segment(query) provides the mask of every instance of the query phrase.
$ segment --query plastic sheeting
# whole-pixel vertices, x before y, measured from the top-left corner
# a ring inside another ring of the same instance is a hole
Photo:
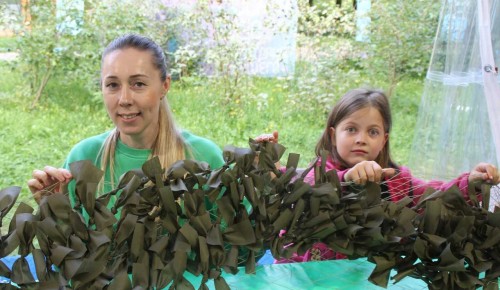
[[[265,289],[281,290],[316,289],[351,289],[380,290],[385,289],[369,282],[368,279],[375,265],[363,259],[358,260],[335,260],[297,263],[265,265],[256,267],[256,274],[245,274],[242,268],[237,275],[223,274],[224,278],[232,290]],[[429,289],[423,281],[412,278],[406,278],[395,284],[390,283],[387,289],[395,290],[410,289],[414,290],[423,289]],[[195,287],[199,286],[198,277],[185,275]],[[207,283],[210,289],[215,289],[212,283]]]
[[[444,0],[432,55],[420,107],[410,160],[410,165],[415,175],[427,179],[435,179],[448,180],[471,170],[478,162],[487,162],[499,165],[500,131],[496,128],[500,121],[500,108],[492,100],[497,102],[500,98],[500,90],[497,90],[500,79],[495,69],[500,60],[500,0]]]

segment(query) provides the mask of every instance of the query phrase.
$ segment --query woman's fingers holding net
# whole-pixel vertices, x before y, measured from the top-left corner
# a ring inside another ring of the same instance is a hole
[[[32,178],[28,180],[27,184],[35,199],[37,204],[43,196],[50,195],[54,193],[61,193],[61,185],[68,183],[72,179],[72,175],[67,169],[61,168],[57,168],[50,166],[45,166],[43,170],[35,169],[32,174]]]
[[[258,142],[267,142],[278,143],[278,131],[273,131],[273,133],[268,133],[262,134],[256,137],[254,140]]]

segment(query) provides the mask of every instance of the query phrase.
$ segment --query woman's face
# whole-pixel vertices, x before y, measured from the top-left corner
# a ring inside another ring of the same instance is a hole
[[[385,133],[382,116],[378,110],[372,107],[367,107],[358,110],[343,120],[334,128],[330,127],[330,135],[340,157],[351,167],[362,161],[371,161],[375,160],[385,145],[389,135]]]
[[[119,131],[122,142],[134,148],[151,149],[158,132],[158,124],[159,112],[162,99],[166,94],[170,85],[170,78],[162,82],[159,70],[154,66],[151,52],[138,50],[133,48],[126,48],[113,51],[104,57],[101,74],[102,78],[102,89],[104,101],[108,114]]]

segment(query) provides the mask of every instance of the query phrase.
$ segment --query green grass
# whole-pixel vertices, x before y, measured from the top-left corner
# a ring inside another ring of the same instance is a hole
[[[301,155],[299,166],[304,167],[314,158],[314,146],[322,132],[327,113],[324,107],[316,106],[314,101],[299,101],[289,80],[259,78],[253,80],[252,85],[244,86],[246,90],[232,100],[225,99],[221,89],[207,79],[197,79],[189,83],[173,82],[168,98],[178,124],[183,128],[212,140],[222,147],[230,144],[242,147],[248,146],[248,139],[263,133],[268,133],[278,129],[280,142],[288,148],[281,162],[285,162],[289,153],[297,153]],[[34,110],[29,109],[32,99],[26,95],[22,78],[4,62],[0,62],[0,73],[3,77],[0,87],[0,188],[16,185],[23,187],[20,200],[34,204],[26,184],[34,168],[41,168],[45,165],[61,166],[66,155],[73,145],[82,139],[102,132],[112,127],[101,101],[77,83],[57,83],[57,77],[50,82],[38,106]],[[397,88],[391,100],[393,110],[394,128],[391,137],[391,148],[395,161],[401,164],[406,164],[409,156],[422,88],[421,80],[409,80],[401,83]]]
[[[251,91],[246,92],[247,96],[240,101],[232,101],[226,102],[220,92],[203,86],[181,87],[174,83],[168,97],[177,121],[180,125],[196,134],[212,139],[221,147],[229,144],[247,148],[249,139],[263,133],[268,133],[278,129],[280,142],[287,147],[285,161],[289,153],[301,153],[300,165],[305,167],[313,157],[313,147],[318,138],[322,128],[325,117],[321,108],[315,110],[321,115],[301,113],[303,105],[294,103],[289,91],[282,88],[284,80],[270,79],[255,79]]]
[[[15,41],[16,41],[14,37],[0,37],[0,53],[5,52],[9,52],[14,51],[16,46]]]
[[[409,160],[414,134],[414,129],[416,124],[419,106],[423,90],[423,85],[422,80],[413,80],[411,79],[400,82],[394,94],[390,99],[391,105],[391,111],[393,119],[393,127],[390,139],[391,145],[391,152],[393,160],[400,165],[407,165]]]
[[[84,100],[91,97],[89,93],[85,94],[76,84],[69,84],[65,86],[58,84],[47,86],[47,96],[35,110],[28,109],[32,100],[20,93],[23,89],[18,76],[15,71],[11,71],[4,63],[0,62],[0,73],[8,78],[6,83],[2,82],[0,89],[0,152],[2,157],[0,163],[0,189],[13,185],[22,186],[20,200],[33,204],[26,182],[35,168],[41,168],[45,165],[61,166],[72,145],[84,138],[101,132],[111,125],[103,108],[90,104]]]

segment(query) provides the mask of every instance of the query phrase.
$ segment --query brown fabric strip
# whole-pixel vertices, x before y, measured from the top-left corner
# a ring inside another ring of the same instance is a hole
[[[170,287],[178,289],[194,289],[184,276],[186,271],[202,276],[201,289],[206,289],[207,279],[213,279],[217,289],[230,289],[221,275],[222,270],[235,274],[244,264],[246,274],[255,272],[256,253],[269,245],[275,258],[289,257],[294,253],[303,253],[315,243],[321,241],[352,259],[366,257],[377,266],[368,279],[381,287],[387,287],[392,269],[397,273],[392,279],[396,282],[409,276],[424,280],[431,289],[473,289],[479,285],[489,290],[498,285],[497,280],[500,275],[500,251],[496,248],[500,241],[500,213],[487,212],[490,185],[481,184],[481,192],[476,193],[473,186],[469,186],[469,204],[456,186],[446,191],[427,190],[414,208],[412,199],[408,197],[396,203],[382,199],[380,184],[372,183],[360,186],[340,182],[335,171],[324,172],[328,152],[322,152],[322,163],[315,163],[299,176],[295,173],[299,155],[289,155],[285,173],[274,166],[283,156],[286,147],[273,143],[256,143],[250,139],[249,148],[225,147],[223,156],[226,163],[220,169],[210,169],[206,163],[189,160],[180,160],[167,169],[162,169],[157,156],[146,162],[141,169],[130,171],[121,177],[116,188],[97,197],[97,189],[104,173],[87,161],[72,162],[70,169],[75,179],[76,203],[72,209],[66,194],[51,195],[42,199],[36,212],[26,204],[20,203],[9,223],[8,233],[1,237],[0,256],[6,256],[19,247],[21,257],[10,271],[0,262],[0,272],[23,287],[71,287],[75,289],[141,289]],[[6,217],[19,195],[19,186],[0,190],[0,218]],[[24,257],[32,253],[39,281],[34,281]],[[312,187],[302,179],[314,166],[316,184]],[[116,204],[107,206],[111,197],[116,197]],[[83,218],[82,212],[89,214],[88,224]],[[57,273],[51,269],[54,265],[59,267]],[[33,245],[36,236],[38,248]],[[114,217],[121,210],[120,218]]]

